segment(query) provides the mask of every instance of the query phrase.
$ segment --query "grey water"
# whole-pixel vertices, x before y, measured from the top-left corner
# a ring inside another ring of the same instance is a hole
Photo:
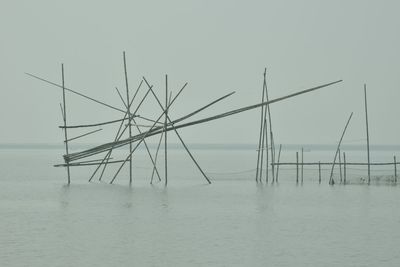
[[[66,185],[66,171],[62,168],[53,168],[52,164],[60,163],[62,151],[55,149],[22,149],[2,148],[0,152],[0,266],[400,266],[400,187],[390,182],[393,169],[373,169],[374,177],[386,178],[376,180],[369,186],[362,182],[366,169],[349,169],[349,184],[328,185],[328,169],[324,169],[322,183],[319,184],[316,170],[305,168],[303,184],[295,184],[295,170],[281,167],[279,183],[255,183],[255,150],[194,149],[194,154],[213,182],[209,186],[183,150],[169,151],[169,183],[167,189],[160,183],[148,184],[152,170],[144,151],[134,157],[134,180],[132,186],[128,186],[128,173],[125,168],[114,185],[108,185],[116,166],[106,172],[102,181],[87,182],[92,169],[72,168],[72,185]],[[305,154],[305,159],[333,159],[332,151],[312,151]],[[374,161],[392,160],[393,155],[386,151],[374,152]],[[361,151],[349,151],[348,159],[363,160],[364,156]],[[284,151],[282,160],[294,162],[294,151]],[[163,158],[160,152],[160,174],[163,178]],[[339,179],[337,170],[334,176]]]

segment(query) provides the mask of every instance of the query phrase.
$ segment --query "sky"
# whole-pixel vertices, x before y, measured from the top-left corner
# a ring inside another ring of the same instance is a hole
[[[337,144],[350,112],[354,114],[344,140],[344,144],[364,144],[366,139],[363,86],[367,83],[370,139],[372,144],[399,144],[398,103],[400,96],[400,36],[398,32],[400,22],[398,1],[324,1],[318,0],[290,1],[208,1],[150,1],[7,1],[1,2],[0,15],[0,143],[62,143],[64,133],[57,127],[62,124],[59,104],[62,99],[62,90],[29,77],[24,73],[28,72],[61,84],[61,63],[65,64],[65,86],[121,108],[122,104],[114,88],[125,89],[122,53],[126,51],[130,91],[134,92],[143,75],[149,80],[158,95],[164,100],[166,74],[168,74],[169,88],[175,94],[185,82],[189,84],[170,111],[171,118],[176,118],[192,111],[227,93],[235,91],[234,95],[193,118],[197,119],[260,102],[264,68],[266,68],[270,99],[343,78],[343,83],[315,92],[271,105],[272,121],[277,144]],[[212,122],[179,131],[187,143],[258,143],[260,109]],[[93,123],[121,118],[122,114],[67,93],[68,124]],[[112,141],[116,128],[106,128],[102,132],[79,141],[93,143]],[[155,102],[148,100],[138,114],[155,118],[160,112]],[[83,132],[70,132],[71,138]],[[171,133],[170,142],[178,142]]]

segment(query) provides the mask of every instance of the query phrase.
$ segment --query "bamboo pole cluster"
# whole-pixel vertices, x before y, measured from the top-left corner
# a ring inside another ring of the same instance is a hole
[[[63,102],[61,106],[63,125],[59,126],[64,132],[65,154],[63,155],[64,163],[55,165],[55,167],[67,167],[68,185],[70,181],[70,167],[97,166],[88,181],[92,181],[97,176],[101,181],[106,169],[109,164],[121,164],[110,181],[111,185],[115,180],[124,166],[129,162],[129,183],[133,182],[133,154],[142,143],[145,147],[153,168],[150,183],[153,183],[154,174],[161,181],[162,177],[157,166],[157,162],[162,141],[164,139],[164,181],[166,186],[168,182],[168,141],[167,134],[170,130],[175,134],[192,161],[207,182],[212,182],[202,169],[180,134],[179,129],[205,123],[255,109],[261,109],[260,141],[258,153],[257,172],[257,181],[261,181],[263,164],[268,168],[270,153],[271,158],[272,182],[278,182],[279,162],[282,146],[279,146],[278,163],[277,168],[275,162],[275,147],[272,126],[270,105],[281,101],[337,84],[343,80],[335,81],[293,93],[285,96],[270,100],[268,94],[265,69],[264,76],[262,98],[260,103],[238,108],[222,113],[196,120],[189,119],[234,94],[235,92],[228,93],[193,111],[177,119],[171,119],[169,111],[187,86],[186,82],[174,96],[169,87],[167,74],[165,78],[165,101],[163,105],[160,98],[154,91],[154,86],[143,76],[133,95],[129,84],[126,55],[124,51],[123,56],[123,64],[126,96],[124,97],[116,86],[115,89],[122,103],[123,108],[116,107],[105,102],[66,87],[64,79],[64,65],[62,65],[62,81],[61,85],[35,75],[26,72],[29,76],[62,89]],[[66,92],[71,93],[118,112],[122,116],[110,121],[73,125],[67,124]],[[90,148],[71,153],[69,149],[69,142],[97,133],[103,129],[93,130],[68,139],[68,130],[75,129],[82,129],[96,127],[109,127],[119,124],[112,140]],[[148,98],[153,98],[156,102],[160,113],[154,118],[143,117],[138,113]],[[152,153],[145,139],[159,135],[157,150]],[[128,146],[127,155],[121,159],[113,159],[113,150]],[[136,102],[139,90],[143,90],[144,85],[145,94]],[[268,183],[268,169],[265,173]],[[264,149],[266,159],[264,163]],[[94,156],[101,156],[93,160]]]
[[[262,182],[263,178],[263,166],[265,166],[265,182],[268,183],[269,179],[269,162],[271,159],[272,179],[272,183],[276,182],[275,181],[275,165],[273,164],[275,161],[275,147],[272,126],[271,113],[269,103],[264,107],[263,105],[261,108],[260,125],[259,140],[257,152],[256,182]],[[268,88],[267,84],[266,75],[266,67],[263,76],[263,82],[261,102],[269,102]],[[264,150],[265,152],[265,163],[264,160]],[[270,160],[269,155],[272,155]]]
[[[319,175],[318,180],[321,184],[321,165],[327,165],[331,166],[331,170],[329,180],[329,185],[334,185],[335,181],[333,175],[335,166],[337,165],[336,161],[338,157],[339,173],[339,181],[342,185],[347,183],[347,166],[367,166],[367,176],[366,181],[369,186],[371,182],[371,166],[375,166],[394,165],[394,174],[393,179],[394,183],[397,183],[397,165],[400,163],[396,161],[396,156],[393,157],[393,162],[372,163],[370,159],[370,149],[369,126],[368,116],[367,93],[367,87],[364,83],[364,104],[365,112],[366,134],[366,143],[367,161],[366,163],[360,162],[346,162],[346,152],[341,153],[341,144],[343,140],[345,134],[353,115],[353,111],[350,115],[343,130],[335,152],[333,162],[312,162],[304,163],[304,151],[302,147],[301,152],[301,163],[299,163],[299,154],[300,153],[296,152],[296,162],[292,162],[278,163],[272,162],[270,165],[279,167],[281,165],[296,165],[296,183],[300,182],[299,181],[299,167],[301,167],[301,183],[303,183],[303,166],[317,165]],[[257,176],[258,174],[258,164],[257,166]],[[261,131],[260,134],[261,137]]]

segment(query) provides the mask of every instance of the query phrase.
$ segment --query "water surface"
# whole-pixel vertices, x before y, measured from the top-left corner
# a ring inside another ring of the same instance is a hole
[[[368,186],[358,184],[329,186],[325,182],[320,185],[316,182],[314,173],[307,171],[304,184],[295,185],[293,172],[283,172],[279,184],[255,184],[252,172],[238,172],[252,168],[254,158],[242,151],[241,156],[231,151],[196,151],[196,155],[213,180],[213,185],[207,185],[199,173],[182,152],[171,155],[170,182],[167,189],[160,182],[150,187],[148,178],[151,171],[144,156],[138,155],[133,186],[128,186],[125,171],[114,186],[104,182],[87,183],[87,171],[83,169],[73,169],[73,183],[69,186],[65,185],[65,171],[48,166],[57,162],[58,151],[38,150],[1,150],[0,155],[1,162],[0,179],[0,266],[247,266],[400,266],[400,238],[399,187],[388,184]],[[108,182],[112,171],[103,179]],[[235,173],[222,175],[223,170]]]

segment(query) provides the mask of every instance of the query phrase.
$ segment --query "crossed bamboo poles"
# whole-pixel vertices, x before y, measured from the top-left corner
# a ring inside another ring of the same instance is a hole
[[[145,77],[143,77],[135,92],[134,96],[130,99],[125,51],[123,54],[126,94],[126,101],[117,87],[116,90],[125,109],[121,109],[89,96],[82,94],[75,90],[65,87],[64,82],[64,68],[62,64],[62,84],[60,85],[35,75],[29,73],[25,73],[34,78],[63,89],[63,104],[61,107],[63,117],[64,125],[59,127],[64,130],[65,136],[66,154],[63,156],[65,163],[55,165],[55,167],[67,167],[68,173],[68,183],[70,183],[70,177],[69,168],[79,166],[97,166],[89,180],[91,182],[103,165],[103,168],[98,179],[101,180],[108,165],[120,163],[120,166],[112,178],[110,184],[114,182],[120,172],[126,163],[129,162],[129,182],[132,183],[132,155],[143,142],[153,167],[152,175],[150,183],[153,183],[154,172],[156,174],[159,181],[162,181],[157,166],[157,160],[162,140],[164,137],[165,169],[164,176],[165,186],[168,182],[167,157],[167,132],[173,131],[197,168],[208,183],[212,183],[196,160],[181,136],[178,131],[178,129],[208,122],[258,108],[262,108],[262,125],[263,136],[267,135],[267,126],[266,117],[268,112],[270,127],[270,136],[273,148],[273,138],[269,107],[269,105],[283,100],[314,91],[333,85],[342,81],[340,80],[303,90],[295,93],[271,100],[263,96],[261,103],[256,104],[236,109],[209,117],[188,122],[186,120],[206,109],[230,96],[236,92],[232,92],[223,96],[180,118],[173,120],[168,113],[174,103],[181,94],[183,90],[187,87],[187,82],[183,85],[176,95],[172,98],[172,92],[168,92],[168,75],[165,76],[165,105],[163,106],[159,98],[154,91],[153,87]],[[65,102],[65,92],[73,93],[91,101],[123,114],[123,118],[110,121],[81,125],[67,125]],[[119,122],[120,123],[115,137],[113,141],[78,152],[73,153],[69,153],[68,146],[69,141],[98,132],[99,130],[92,131],[70,139],[67,138],[67,129],[111,125]],[[157,119],[152,119],[144,117],[138,114],[140,108],[150,95],[156,100],[161,112]],[[129,152],[125,159],[119,160],[113,160],[112,155],[113,150],[129,145]],[[154,157],[151,153],[145,138],[151,137],[156,135],[160,135],[160,137]],[[148,89],[134,110],[133,103],[144,82]],[[106,153],[104,157],[100,159],[88,160],[86,159],[102,153]],[[150,125],[144,125],[138,124],[136,119],[140,119],[153,123]],[[132,136],[132,125],[136,128],[138,134]],[[124,134],[128,130],[129,137],[123,138]],[[264,74],[264,90],[266,90],[265,72]],[[274,154],[271,148],[272,162],[274,162]],[[140,127],[148,129],[142,131]],[[164,122],[160,121],[164,118]]]
[[[261,107],[260,129],[259,136],[259,140],[257,152],[256,182],[262,182],[263,174],[262,175],[264,162],[263,163],[264,153],[264,149],[266,154],[265,169],[265,182],[268,183],[269,175],[269,150],[271,154],[272,178],[273,184],[277,179],[278,175],[275,175],[275,148],[274,137],[272,128],[272,124],[271,113],[269,104]],[[266,67],[263,76],[263,80],[262,95],[261,102],[269,102],[268,90],[266,76]],[[269,149],[268,136],[268,123],[269,127],[270,145],[271,149]],[[277,168],[277,174],[279,171]],[[268,119],[266,118],[268,114]],[[280,148],[281,151],[281,145]]]

